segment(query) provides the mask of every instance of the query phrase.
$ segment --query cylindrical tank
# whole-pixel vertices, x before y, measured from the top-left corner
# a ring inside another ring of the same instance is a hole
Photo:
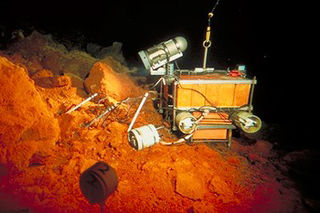
[[[141,150],[147,147],[149,147],[153,145],[158,143],[160,141],[160,137],[154,125],[150,124],[148,125],[133,129],[128,133],[128,139],[130,144],[133,148],[137,150]]]
[[[91,204],[97,203],[102,204],[110,194],[116,190],[118,182],[118,178],[116,173],[114,169],[110,166],[104,162],[98,162],[83,172],[80,177],[80,188],[82,192]]]
[[[235,112],[232,114],[231,115],[231,119],[235,124],[238,127],[242,130],[247,133],[255,133],[259,131],[262,125],[262,122],[260,118],[250,113],[243,111],[238,111],[240,112]]]
[[[189,112],[184,111],[179,113],[178,113],[175,120],[177,126],[180,131],[185,134],[190,134],[195,130],[197,125],[196,122],[196,118]]]

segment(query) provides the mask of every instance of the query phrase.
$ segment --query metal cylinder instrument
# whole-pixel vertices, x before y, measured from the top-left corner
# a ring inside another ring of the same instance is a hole
[[[110,194],[116,190],[118,183],[118,178],[116,173],[114,169],[105,162],[98,162],[83,172],[80,177],[80,188],[82,192],[91,204],[97,203],[100,204],[104,203],[106,199]]]
[[[196,118],[189,112],[184,111],[179,113],[178,113],[175,120],[178,128],[182,133],[187,134],[191,134],[195,130],[197,125],[196,120]]]
[[[137,128],[133,129],[128,133],[128,139],[130,144],[133,148],[137,150],[141,150],[147,147],[149,147],[153,145],[158,143],[160,141],[160,137],[157,130],[155,126],[151,124]]]
[[[231,114],[231,119],[235,124],[238,127],[243,131],[247,133],[254,133],[258,132],[261,128],[262,124],[262,122],[260,118],[256,116],[251,113],[243,111],[239,111]]]
[[[146,50],[139,51],[138,53],[144,65],[147,70],[151,69],[154,70],[159,68],[168,63],[177,59],[178,58],[182,57],[182,52],[186,51],[187,46],[187,42],[185,38],[179,36],[154,46]]]

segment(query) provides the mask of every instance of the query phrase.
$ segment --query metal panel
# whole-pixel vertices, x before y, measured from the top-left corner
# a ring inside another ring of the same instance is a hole
[[[199,79],[195,80],[194,79],[190,80],[180,80],[175,82],[175,84],[255,84],[258,82],[255,80],[246,79],[232,80],[224,80],[210,79],[212,80]]]

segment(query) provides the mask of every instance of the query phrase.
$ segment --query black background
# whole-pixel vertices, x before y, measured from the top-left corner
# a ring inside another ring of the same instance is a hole
[[[311,70],[304,67],[311,59],[305,60],[306,51],[305,47],[310,45],[311,34],[308,29],[308,25],[313,22],[302,3],[293,1],[272,1],[268,0],[252,1],[220,0],[212,21],[212,37],[213,45],[210,50],[208,64],[217,68],[225,68],[239,63],[246,64],[250,76],[256,76],[258,80],[254,98],[255,113],[269,124],[280,124],[278,131],[282,136],[281,142],[284,146],[297,148],[312,147],[319,147],[315,138],[315,125],[311,122],[317,112],[317,96],[313,81],[315,77]],[[215,0],[191,1],[180,0],[148,1],[93,1],[16,1],[1,1],[0,25],[6,33],[16,29],[35,29],[44,33],[50,33],[59,38],[69,39],[80,43],[92,42],[104,46],[111,46],[113,41],[119,41],[123,43],[123,52],[130,65],[142,65],[137,56],[138,51],[179,35],[185,37],[188,41],[188,47],[183,58],[178,60],[180,67],[189,68],[200,67],[202,63],[203,51],[202,43],[204,39],[207,22],[207,15],[215,3]]]

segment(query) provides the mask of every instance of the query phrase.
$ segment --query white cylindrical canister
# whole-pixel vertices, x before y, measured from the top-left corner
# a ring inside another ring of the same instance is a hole
[[[177,126],[180,131],[185,134],[189,134],[193,133],[196,128],[197,124],[196,122],[196,118],[189,112],[184,111],[179,113],[178,113],[175,120]]]
[[[257,132],[261,129],[262,123],[261,119],[258,117],[250,113],[243,111],[238,111],[240,112],[236,112],[231,115],[231,120],[234,121],[235,125],[241,129],[243,131],[247,133],[251,133],[252,134]]]
[[[131,146],[137,150],[141,150],[147,147],[149,147],[153,145],[158,143],[160,141],[160,137],[154,125],[150,124],[138,128],[132,129],[128,134],[128,139]]]

